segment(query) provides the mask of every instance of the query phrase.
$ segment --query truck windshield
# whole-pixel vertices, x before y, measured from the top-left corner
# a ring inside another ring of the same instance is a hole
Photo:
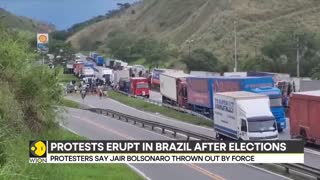
[[[276,129],[276,123],[274,118],[272,117],[261,117],[259,118],[249,118],[248,121],[248,131],[251,132],[260,132],[275,131]]]
[[[273,98],[271,99],[270,100],[270,107],[281,107],[282,105],[282,99],[280,98]]]
[[[137,89],[147,89],[148,88],[148,84],[146,83],[139,83],[141,84],[137,84]]]

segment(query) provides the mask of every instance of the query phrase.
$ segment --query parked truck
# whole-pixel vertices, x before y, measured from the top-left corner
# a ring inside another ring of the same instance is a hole
[[[216,138],[219,139],[246,140],[254,140],[252,141],[261,140],[277,140],[278,138],[277,124],[275,119],[273,115],[270,110],[269,99],[267,96],[243,91],[237,91],[233,92],[216,93],[214,96],[214,116],[215,118],[214,129],[216,133]]]
[[[269,96],[271,103],[271,110],[274,115],[276,119],[278,124],[279,132],[286,128],[286,120],[285,113],[284,109],[282,105],[281,92],[278,88],[274,87],[274,80],[270,77],[189,77],[188,79],[187,77],[188,101],[189,107],[194,111],[202,114],[208,117],[213,119],[213,97],[214,93],[220,92],[241,91],[246,91]]]
[[[130,93],[130,79],[128,78],[120,78],[119,83],[119,90],[128,94]]]
[[[160,92],[162,96],[162,102],[166,104],[169,104],[174,106],[187,107],[187,95],[186,78],[189,75],[179,72],[168,72],[160,74]]]
[[[144,97],[149,98],[150,96],[150,92],[148,81],[148,79],[143,77],[134,77],[130,78],[130,89],[129,93],[132,95]]]
[[[307,91],[305,92],[293,93],[290,99],[290,109],[289,113],[290,121],[290,133],[293,138],[299,138],[303,139],[305,143],[310,143],[320,145],[320,125],[319,121],[320,103],[320,91]]]
[[[201,71],[190,71],[190,75],[193,76],[199,76],[203,77],[210,76],[221,76],[221,74],[217,72],[213,72]]]
[[[155,70],[154,68],[151,74],[151,78],[150,83],[151,87],[158,89],[160,88],[160,75],[163,73],[167,72],[171,72],[184,73],[182,70],[168,69],[162,69],[156,68]]]
[[[105,61],[103,56],[97,56],[95,59],[95,64],[96,62],[97,66],[104,66],[105,62]]]
[[[117,85],[119,82],[121,78],[127,78],[127,80],[130,76],[129,70],[125,69],[127,70],[117,70],[113,71],[113,78],[112,80],[115,85]]]
[[[111,81],[113,77],[113,70],[108,68],[100,67],[95,67],[94,70],[95,70],[95,74],[96,78],[100,80],[100,82],[102,82],[104,84],[109,84]]]
[[[82,62],[77,62],[79,63],[74,63],[73,66],[73,71],[75,76],[80,77],[80,73],[83,67],[84,67],[84,63]]]
[[[80,78],[83,80],[87,83],[91,81],[92,83],[92,81],[95,77],[95,74],[93,68],[89,67],[84,67],[81,69]]]

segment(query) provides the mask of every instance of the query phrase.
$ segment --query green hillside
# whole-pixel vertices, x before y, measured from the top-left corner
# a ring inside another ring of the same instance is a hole
[[[22,30],[26,31],[37,32],[50,32],[54,30],[54,27],[51,25],[30,19],[25,17],[17,16],[5,10],[0,8],[0,23],[5,26],[10,28]]]
[[[233,39],[234,21],[237,21],[239,55],[239,59],[242,60],[259,53],[261,46],[268,40],[273,39],[275,34],[291,30],[302,29],[312,32],[318,32],[320,28],[320,22],[318,18],[320,15],[320,1],[316,0],[229,0],[146,0],[133,6],[121,14],[94,24],[87,27],[72,36],[68,39],[76,49],[86,50],[86,47],[93,47],[99,43],[103,48],[109,33],[115,30],[119,30],[135,33],[142,36],[151,36],[163,41],[169,42],[175,45],[183,51],[188,51],[188,47],[186,40],[190,39],[194,40],[191,48],[204,48],[214,53],[220,60],[227,61],[232,61],[234,43]]]

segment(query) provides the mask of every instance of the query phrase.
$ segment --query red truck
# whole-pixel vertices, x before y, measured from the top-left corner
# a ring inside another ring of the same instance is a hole
[[[149,98],[150,94],[149,93],[149,86],[148,79],[143,77],[133,77],[135,78],[130,78],[130,94],[137,96],[140,96]]]
[[[84,63],[78,62],[79,63],[75,63],[73,64],[74,74],[75,76],[79,77],[81,71],[84,66]]]
[[[289,114],[290,120],[290,133],[293,138],[299,138],[303,139],[305,143],[309,143],[313,144],[320,145],[320,123],[319,119],[320,105],[320,91],[309,91],[307,92],[293,93],[290,99],[289,105],[290,109],[289,111],[290,115]]]

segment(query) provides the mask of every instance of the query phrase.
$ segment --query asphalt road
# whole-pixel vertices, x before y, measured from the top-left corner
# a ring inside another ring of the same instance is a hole
[[[156,180],[171,179],[180,179],[187,180],[195,179],[199,180],[212,179],[220,180],[227,179],[233,180],[244,179],[274,180],[287,179],[287,178],[268,172],[241,164],[130,164],[140,171],[145,174],[148,178]],[[72,109],[68,109],[67,113],[64,114],[63,126],[79,135],[95,140],[169,140],[170,138],[157,133],[154,133],[145,129],[107,117],[93,113],[85,111]]]
[[[165,117],[161,115],[141,111],[118,102],[109,98],[100,99],[95,96],[87,96],[83,102],[80,95],[72,95],[67,97],[68,99],[83,103],[90,106],[94,108],[105,108],[128,114],[150,120],[159,122],[178,127],[191,131],[210,136],[215,137],[215,133],[213,129],[199,126],[175,120],[171,118]],[[320,170],[320,152],[305,148],[305,164],[312,167],[319,168]],[[291,139],[290,138],[289,132],[287,128],[283,133],[280,134],[280,139],[285,140]]]

